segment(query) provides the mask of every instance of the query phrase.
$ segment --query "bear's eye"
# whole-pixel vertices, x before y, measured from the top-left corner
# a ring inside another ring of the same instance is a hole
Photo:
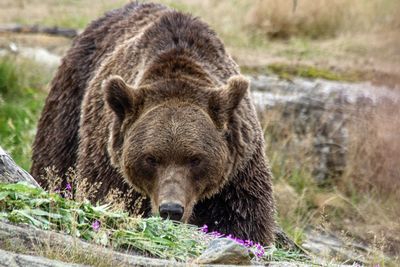
[[[197,157],[193,157],[189,159],[189,163],[192,167],[196,167],[200,165],[201,164],[201,160],[200,158],[196,156]]]
[[[149,165],[154,167],[155,166],[158,164],[158,161],[156,157],[149,155],[145,157],[145,162]]]

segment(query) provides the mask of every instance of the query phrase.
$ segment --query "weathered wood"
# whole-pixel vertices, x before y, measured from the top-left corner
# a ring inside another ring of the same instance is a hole
[[[40,187],[39,185],[33,177],[27,172],[18,166],[10,156],[3,150],[1,146],[0,147],[0,182],[7,183],[14,183],[18,182],[23,181],[27,182],[35,186]]]
[[[12,24],[8,24],[6,25],[0,25],[0,33],[8,33],[6,32],[15,33],[21,33],[42,34],[46,34],[50,35],[61,36],[69,38],[73,38],[79,34],[79,31],[75,29],[57,27],[57,26],[53,27],[49,27],[36,25],[28,25]]]
[[[84,265],[70,263],[66,263],[55,260],[51,260],[43,257],[37,256],[27,255],[14,253],[0,249],[0,266],[15,267],[23,267],[27,266],[36,267],[84,267]]]
[[[126,254],[103,247],[91,244],[72,237],[51,231],[43,231],[27,225],[13,225],[0,220],[0,249],[29,251],[33,254],[37,254],[39,249],[44,249],[48,248],[57,249],[64,252],[69,250],[75,253],[80,253],[83,255],[93,255],[98,258],[103,259],[112,266],[185,266],[185,264],[167,260],[157,259],[136,255],[130,254]],[[0,266],[6,266],[5,263],[0,261]]]

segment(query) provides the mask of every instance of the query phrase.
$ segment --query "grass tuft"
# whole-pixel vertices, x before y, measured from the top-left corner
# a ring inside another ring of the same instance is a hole
[[[4,97],[8,97],[13,94],[13,95],[17,95],[21,94],[21,79],[19,78],[18,73],[16,67],[11,61],[9,58],[5,58],[0,61],[0,94]]]

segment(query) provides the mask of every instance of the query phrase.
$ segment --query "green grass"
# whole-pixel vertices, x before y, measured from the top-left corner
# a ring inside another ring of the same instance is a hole
[[[330,70],[323,68],[311,66],[303,64],[272,63],[266,66],[249,67],[243,66],[241,68],[241,72],[245,74],[253,75],[256,73],[262,73],[260,74],[270,73],[274,74],[278,76],[282,79],[290,80],[297,77],[301,77],[311,79],[322,79],[334,81],[353,82],[361,81],[364,74],[358,73],[354,71],[349,72]]]
[[[302,244],[305,238],[304,229],[310,224],[311,216],[313,212],[314,206],[310,198],[312,197],[315,192],[319,190],[311,175],[310,170],[306,167],[294,166],[296,165],[293,161],[289,160],[290,155],[285,155],[281,153],[270,152],[270,159],[271,169],[274,179],[274,184],[284,184],[294,190],[292,195],[284,196],[276,196],[278,203],[278,215],[277,219],[278,223],[283,229],[292,239],[297,244]],[[289,207],[284,204],[280,203],[286,201],[281,199],[286,197],[293,197],[294,202]]]
[[[18,60],[13,57],[4,57],[0,59],[0,134],[1,146],[11,154],[17,164],[27,170],[29,169],[30,165],[31,145],[35,134],[36,124],[43,105],[46,93],[42,90],[50,78],[51,71],[43,67],[40,67],[30,61],[24,60]]]
[[[203,252],[211,240],[217,238],[209,234],[203,232],[195,226],[162,219],[158,217],[140,218],[129,217],[126,212],[115,210],[108,204],[102,205],[93,205],[88,201],[79,202],[63,197],[58,193],[48,193],[43,190],[24,183],[10,184],[0,184],[0,219],[5,219],[14,223],[26,223],[43,230],[55,230],[99,244],[116,248],[128,248],[160,258],[170,259],[178,261],[187,261],[195,259]],[[263,262],[278,261],[306,261],[305,257],[294,251],[284,251],[273,246],[268,248],[262,258],[255,258],[254,247],[250,247],[249,251],[254,260]],[[65,190],[60,193],[68,195],[69,191]],[[99,226],[96,230],[94,225],[97,221]]]
[[[94,3],[92,1],[70,0],[46,1],[37,4],[32,8],[42,8],[41,16],[37,16],[33,18],[22,15],[13,20],[18,23],[28,25],[36,24],[51,27],[57,26],[57,27],[77,29],[83,29],[93,20],[101,16],[105,13],[113,9],[119,8],[126,4],[127,0],[101,1]],[[24,4],[30,6],[27,2]]]
[[[270,71],[285,79],[290,79],[294,77],[301,77],[313,79],[317,79],[318,78],[335,81],[341,81],[354,82],[360,80],[360,77],[355,73],[341,73],[329,70],[323,68],[319,68],[311,66],[303,65],[275,64],[271,64],[266,68]]]

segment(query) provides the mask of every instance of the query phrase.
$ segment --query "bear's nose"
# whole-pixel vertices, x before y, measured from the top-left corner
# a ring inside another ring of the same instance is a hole
[[[178,221],[182,218],[184,210],[183,206],[177,203],[163,203],[165,204],[161,204],[159,208],[160,215],[163,219],[167,219],[168,218],[172,220]]]

